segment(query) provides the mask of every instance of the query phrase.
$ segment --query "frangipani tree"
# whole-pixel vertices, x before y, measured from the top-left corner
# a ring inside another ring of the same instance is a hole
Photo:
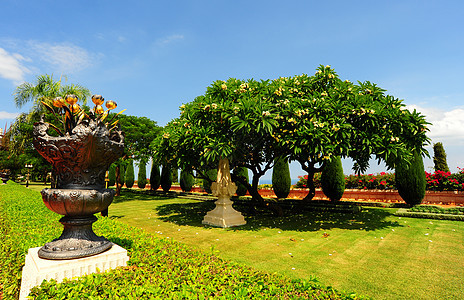
[[[197,97],[194,101],[181,106],[181,117],[167,124],[163,135],[153,143],[153,147],[158,156],[174,160],[182,169],[189,165],[201,174],[211,168],[217,168],[217,163],[221,157],[228,157],[232,166],[246,167],[253,173],[251,185],[243,178],[233,178],[246,186],[251,195],[256,199],[263,200],[258,191],[259,178],[272,168],[275,155],[281,152],[278,148],[278,143],[272,138],[272,134],[278,125],[278,121],[274,118],[276,107],[268,100],[268,81],[242,80],[232,78],[227,81],[217,81],[207,88],[205,95]]]
[[[321,171],[324,162],[338,156],[353,159],[355,172],[362,172],[367,169],[371,158],[386,162],[387,168],[394,168],[400,160],[410,161],[414,150],[418,149],[421,154],[428,154],[424,148],[429,140],[426,136],[428,122],[417,111],[411,112],[407,110],[401,100],[385,94],[384,90],[369,82],[354,84],[348,81],[341,81],[330,66],[320,66],[314,76],[301,75],[289,78],[282,78],[272,81],[271,88],[274,92],[271,100],[279,109],[277,118],[281,121],[274,134],[274,139],[279,142],[281,147],[287,146],[291,160],[296,160],[308,174],[308,185],[310,191],[305,199],[310,201],[315,195],[313,180],[314,173]]]
[[[240,80],[232,78],[226,81],[216,81],[209,87],[204,95],[181,107],[181,116],[166,127],[163,139],[154,143],[154,150],[161,155],[168,156],[179,164],[188,164],[198,170],[207,165],[216,165],[220,157],[228,157],[233,166],[245,166],[253,173],[252,184],[244,183],[252,196],[262,200],[257,191],[258,179],[273,166],[273,162],[276,157],[286,157],[300,163],[303,170],[307,171],[310,179],[308,183],[310,187],[314,173],[320,171],[324,163],[334,157],[350,158],[354,160],[355,171],[361,172],[367,169],[371,158],[375,158],[386,163],[389,168],[394,168],[399,161],[409,161],[416,149],[422,154],[427,154],[424,147],[429,141],[426,135],[428,125],[423,116],[415,111],[410,113],[400,99],[385,94],[384,90],[369,82],[354,84],[348,81],[342,81],[330,66],[320,66],[314,76],[302,75],[270,81]],[[313,185],[306,199],[312,199],[315,193]]]

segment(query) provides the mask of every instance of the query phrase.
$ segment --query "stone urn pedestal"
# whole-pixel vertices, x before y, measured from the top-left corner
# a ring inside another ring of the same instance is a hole
[[[110,133],[107,127],[101,122],[93,120],[85,120],[73,128],[72,133],[57,137],[48,135],[49,124],[42,121],[34,124],[34,145],[37,150],[53,167],[52,175],[56,183],[55,187],[41,191],[44,204],[51,210],[64,216],[59,221],[65,227],[60,237],[44,245],[38,252],[38,256],[43,259],[60,260],[81,258],[99,254],[111,248],[113,244],[105,238],[96,235],[92,229],[92,224],[98,219],[93,215],[106,209],[111,204],[115,191],[110,189],[105,189],[105,174],[110,164],[122,156],[124,148],[124,137],[121,131],[114,131]]]
[[[246,222],[243,215],[232,207],[233,202],[230,200],[231,196],[235,194],[237,187],[231,180],[228,158],[222,158],[219,163],[217,181],[212,183],[212,189],[213,195],[218,197],[218,200],[215,202],[216,206],[213,210],[207,213],[201,224],[205,224],[217,227],[228,228],[226,227],[240,226],[246,224]]]

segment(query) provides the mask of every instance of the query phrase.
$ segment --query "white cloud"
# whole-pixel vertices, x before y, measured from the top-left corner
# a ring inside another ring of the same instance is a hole
[[[22,61],[28,61],[24,57],[19,54],[15,53],[11,54],[4,49],[0,47],[0,77],[5,79],[10,80],[17,84],[24,81],[24,75],[29,72],[29,69],[25,67],[22,63]]]
[[[459,107],[448,111],[436,108],[426,108],[415,105],[410,105],[407,109],[415,109],[423,114],[428,122],[433,123],[429,126],[430,131],[428,135],[432,140],[432,142],[445,142],[449,145],[458,145],[464,143],[464,108]]]
[[[11,113],[4,111],[0,111],[0,119],[14,119],[19,116],[19,113]]]
[[[166,45],[179,40],[183,40],[184,39],[184,35],[178,34],[173,34],[175,35],[170,35],[170,36],[159,39],[156,42],[156,44],[162,46]]]
[[[71,73],[85,69],[93,64],[93,59],[91,54],[85,49],[69,43],[52,44],[32,41],[30,43],[32,49],[39,55],[39,59],[54,66],[60,72]]]

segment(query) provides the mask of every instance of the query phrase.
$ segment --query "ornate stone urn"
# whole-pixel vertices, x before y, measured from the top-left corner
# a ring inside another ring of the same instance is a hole
[[[112,248],[112,243],[105,238],[96,235],[92,229],[92,225],[97,219],[94,214],[106,209],[111,204],[115,190],[105,189],[105,173],[109,166],[123,154],[124,142],[123,133],[119,130],[110,131],[102,121],[97,119],[81,119],[79,123],[62,136],[55,137],[48,134],[51,125],[43,121],[34,124],[34,145],[37,150],[53,167],[52,173],[55,178],[56,186],[50,189],[46,188],[41,191],[42,197],[45,204],[49,209],[64,216],[59,221],[65,227],[60,237],[44,245],[38,252],[40,258],[56,260],[79,258],[95,255]]]
[[[10,170],[7,169],[5,170],[0,171],[0,179],[2,180],[3,184],[7,184],[7,182],[9,179],[10,173],[11,175]]]

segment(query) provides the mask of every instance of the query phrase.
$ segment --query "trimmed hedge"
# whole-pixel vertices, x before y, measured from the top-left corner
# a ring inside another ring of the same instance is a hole
[[[396,212],[395,211],[394,215],[404,217],[420,218],[431,219],[447,220],[458,221],[464,221],[464,215],[447,214],[443,213],[421,212],[416,212],[409,209],[401,208]]]
[[[329,287],[322,287],[315,281],[292,280],[283,276],[256,271],[251,268],[225,261],[213,255],[206,254],[178,242],[167,239],[152,236],[140,229],[129,226],[112,219],[99,217],[98,222],[94,223],[94,229],[97,235],[103,235],[113,242],[127,249],[130,257],[129,265],[108,272],[89,275],[58,284],[54,280],[42,282],[41,286],[33,288],[30,295],[35,299],[204,299],[211,298],[234,299],[360,299],[354,294],[342,294]],[[0,186],[0,231],[2,235],[0,261],[1,286],[4,299],[18,299],[21,271],[28,248],[40,246],[58,236],[63,228],[58,222],[60,216],[48,210],[42,202],[40,194],[9,181],[9,185]]]

